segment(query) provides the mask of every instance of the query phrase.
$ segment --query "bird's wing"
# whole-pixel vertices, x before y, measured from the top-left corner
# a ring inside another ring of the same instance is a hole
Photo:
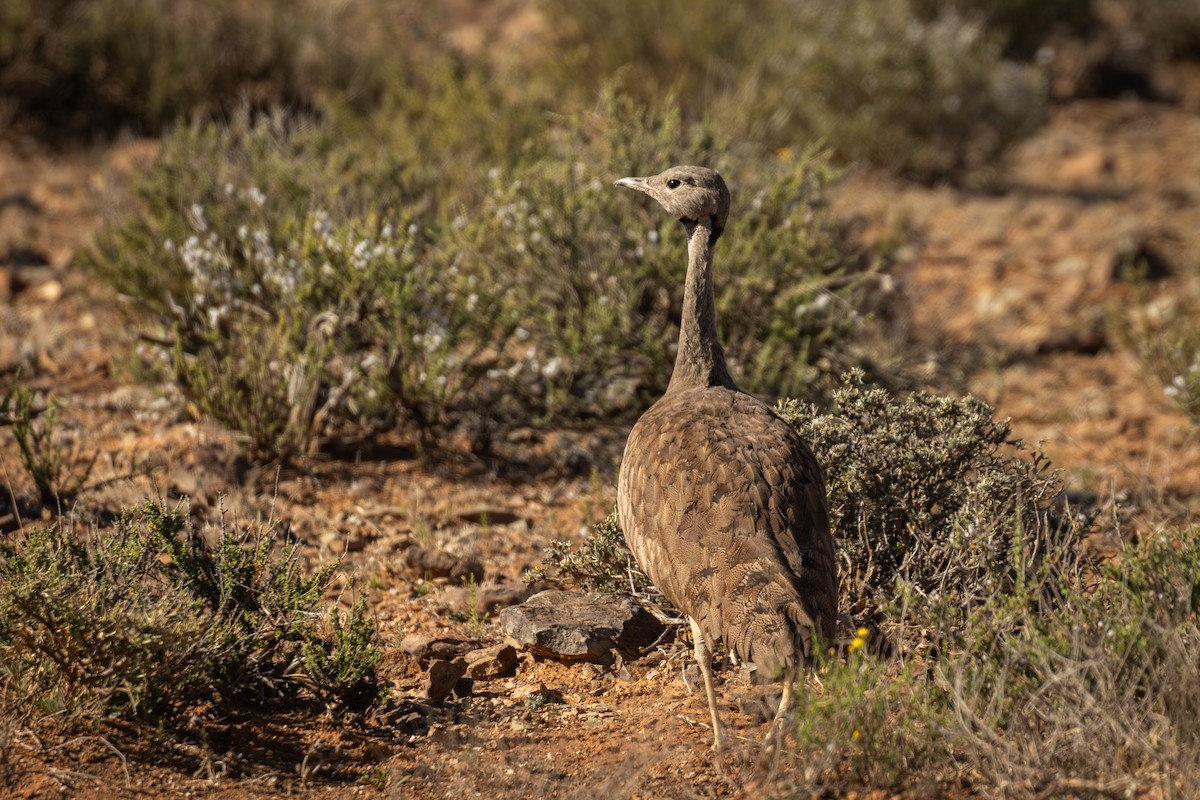
[[[631,434],[622,468],[618,498],[622,527],[638,562],[668,599],[699,622],[708,637],[721,636],[738,656],[771,671],[792,662],[795,652],[808,654],[813,627],[825,641],[832,638],[836,595],[836,572],[821,471],[804,441],[761,402],[740,392],[708,388],[668,395],[643,416]]]

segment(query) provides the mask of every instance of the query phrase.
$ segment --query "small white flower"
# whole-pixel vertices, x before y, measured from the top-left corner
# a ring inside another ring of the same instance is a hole
[[[208,232],[208,225],[205,216],[204,207],[198,203],[193,203],[190,208],[190,220],[194,229],[199,232]]]

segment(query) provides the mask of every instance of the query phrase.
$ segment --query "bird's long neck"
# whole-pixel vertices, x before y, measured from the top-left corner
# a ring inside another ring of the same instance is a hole
[[[688,248],[688,261],[677,356],[668,391],[710,386],[722,386],[737,389],[728,371],[723,350],[718,339],[712,269],[713,251],[720,231],[713,228],[710,220],[695,221],[683,220],[689,237]]]

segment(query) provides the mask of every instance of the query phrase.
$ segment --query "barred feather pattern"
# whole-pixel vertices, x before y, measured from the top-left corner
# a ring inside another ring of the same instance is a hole
[[[812,663],[814,638],[826,644],[833,642],[837,600],[836,569],[823,474],[807,443],[761,401],[738,390],[720,386],[674,386],[637,423],[629,436],[619,477],[618,510],[625,537],[638,563],[670,602],[697,622],[710,642],[721,639],[739,659],[754,664],[761,675],[777,678],[788,666]]]

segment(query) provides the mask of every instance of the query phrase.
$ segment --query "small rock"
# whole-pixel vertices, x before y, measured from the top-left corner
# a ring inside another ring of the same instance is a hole
[[[476,583],[482,581],[484,574],[481,560],[475,555],[457,556],[442,550],[430,550],[415,545],[405,552],[406,563],[413,569],[430,577],[445,577],[454,582],[463,583],[473,576]]]
[[[535,682],[518,685],[511,693],[511,697],[514,702],[521,703],[529,707],[538,707],[545,704],[552,703],[560,704],[564,702],[562,694],[556,690],[549,689],[544,683]]]
[[[481,642],[471,639],[461,639],[456,637],[444,635],[410,634],[402,639],[399,645],[399,649],[423,662],[439,659],[450,660],[475,650],[479,649]]]
[[[618,653],[625,658],[638,658],[641,649],[654,643],[666,627],[627,594],[584,593],[550,590],[538,593],[520,605],[507,608],[500,612],[500,624],[505,633],[518,645],[535,655],[567,661],[588,661],[605,665],[613,664]]]
[[[428,700],[434,703],[442,703],[454,692],[461,678],[463,678],[467,668],[467,662],[463,659],[458,658],[451,660],[436,659],[431,661],[422,687],[424,693]]]
[[[1161,249],[1147,239],[1125,241],[1119,248],[1112,261],[1112,278],[1118,281],[1160,281],[1169,277],[1174,271],[1167,257],[1162,253]]]
[[[491,614],[498,609],[518,604],[546,588],[545,584],[528,585],[523,583],[505,583],[480,586],[464,586],[449,588],[443,592],[440,598],[451,611],[462,613]]]
[[[1035,344],[1034,351],[1036,355],[1046,355],[1065,352],[1086,355],[1095,355],[1108,348],[1109,343],[1102,320],[1096,323],[1072,327],[1057,328],[1049,331]]]
[[[44,282],[33,291],[33,295],[40,301],[50,304],[57,302],[62,296],[64,292],[63,284],[60,281],[51,279]]]
[[[484,526],[498,526],[508,525],[518,522],[523,522],[527,528],[531,523],[527,518],[507,510],[491,508],[482,508],[474,511],[457,515],[457,519],[463,523]]]
[[[421,664],[415,656],[399,648],[391,648],[383,652],[377,665],[377,674],[383,680],[390,683],[396,683],[412,681],[421,674]]]
[[[470,653],[465,657],[467,664],[466,676],[476,680],[488,680],[510,676],[515,673],[517,665],[517,654],[515,648],[508,644],[502,643]]]

